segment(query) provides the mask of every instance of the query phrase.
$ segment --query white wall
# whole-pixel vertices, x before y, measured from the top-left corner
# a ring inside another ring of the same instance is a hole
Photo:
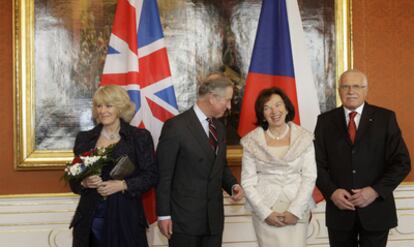
[[[60,195],[41,195],[15,196],[0,196],[0,246],[27,247],[25,246],[35,247],[58,246],[60,247],[71,246],[71,231],[67,228],[70,221],[77,203],[78,197],[71,194],[64,194]],[[257,246],[249,212],[244,209],[243,203],[233,204],[227,197],[225,200],[225,228],[223,240],[223,246],[228,247],[252,247]],[[399,218],[399,226],[390,232],[389,242],[388,246],[393,247],[410,247],[414,246],[414,227],[412,224],[414,221],[414,185],[402,185],[395,192]],[[328,246],[327,232],[325,227],[324,216],[324,203],[320,203],[313,213],[313,218],[309,228],[308,246],[315,246],[319,247]],[[166,246],[167,242],[155,228],[154,237],[154,246]]]

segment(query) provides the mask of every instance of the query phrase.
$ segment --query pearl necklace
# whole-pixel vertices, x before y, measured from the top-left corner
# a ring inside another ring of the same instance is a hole
[[[275,136],[271,131],[269,127],[266,131],[266,132],[269,137],[274,140],[277,139],[275,140],[280,140],[284,138],[288,133],[290,128],[289,127],[287,124],[286,127],[283,133],[278,136]]]
[[[108,140],[112,141],[120,139],[119,128],[119,126],[113,133],[109,133],[106,129],[102,128],[101,133],[102,136]]]

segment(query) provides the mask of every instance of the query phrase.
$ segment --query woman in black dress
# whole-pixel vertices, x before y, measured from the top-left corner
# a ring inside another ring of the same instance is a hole
[[[106,147],[114,145],[111,156],[114,160],[126,154],[135,166],[133,173],[122,180],[113,180],[109,174],[115,164],[111,164],[104,167],[100,176],[96,175],[87,177],[81,181],[71,181],[70,186],[73,192],[80,195],[80,200],[74,216],[70,226],[73,230],[73,247],[89,246],[122,247],[144,247],[148,246],[146,235],[147,222],[145,216],[141,196],[152,187],[156,185],[158,178],[158,173],[155,161],[152,137],[147,130],[134,127],[128,124],[135,113],[135,107],[125,90],[121,86],[109,85],[98,89],[93,98],[93,116],[98,124],[92,130],[80,132],[77,136],[74,147],[74,155],[79,155],[96,147]]]

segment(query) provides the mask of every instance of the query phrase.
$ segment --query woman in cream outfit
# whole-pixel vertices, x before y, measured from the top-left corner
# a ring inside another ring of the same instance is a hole
[[[316,178],[316,166],[314,154],[313,134],[292,122],[295,113],[292,103],[282,90],[275,88],[270,88],[262,91],[256,100],[255,107],[258,127],[246,135],[241,141],[243,152],[241,182],[247,198],[247,208],[253,212],[253,222],[259,246],[290,247],[299,247],[306,246],[306,240],[310,209],[315,207],[312,194]]]

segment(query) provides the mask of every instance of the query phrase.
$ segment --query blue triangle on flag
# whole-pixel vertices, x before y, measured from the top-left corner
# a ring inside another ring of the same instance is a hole
[[[262,6],[253,53],[250,66],[249,71],[262,74],[284,76],[294,77],[294,72],[290,34],[288,17],[287,13],[286,0],[264,0]]]
[[[139,48],[143,47],[159,39],[163,38],[162,28],[159,16],[158,10],[157,1],[151,0],[144,0],[143,2],[139,26],[137,35]]]
[[[136,106],[136,110],[135,110],[137,113],[141,106],[141,95],[139,90],[129,90],[127,91],[131,101],[134,102],[135,106]]]
[[[178,110],[178,107],[175,96],[174,88],[173,86],[169,86],[160,91],[159,91],[154,94],[164,101],[173,107]]]
[[[108,46],[108,48],[107,53],[110,54],[120,54],[120,52],[112,47],[110,46]]]

